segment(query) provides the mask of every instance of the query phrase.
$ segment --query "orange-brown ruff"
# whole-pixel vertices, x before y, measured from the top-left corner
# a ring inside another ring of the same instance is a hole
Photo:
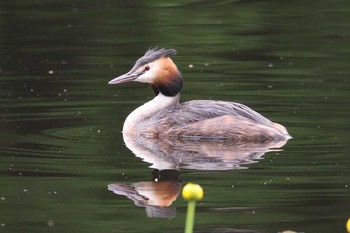
[[[183,80],[180,72],[170,57],[176,54],[175,49],[151,49],[146,52],[144,56],[137,60],[133,68],[129,72],[110,81],[109,84],[117,84],[134,81],[150,83],[156,94],[155,98],[136,109],[127,118],[123,127],[123,133],[153,137],[182,138],[198,140],[201,139],[227,139],[241,141],[257,141],[261,142],[275,140],[275,141],[284,140],[291,138],[284,126],[272,122],[248,107],[240,103],[209,100],[195,100],[182,103],[179,103],[181,89],[183,85]]]

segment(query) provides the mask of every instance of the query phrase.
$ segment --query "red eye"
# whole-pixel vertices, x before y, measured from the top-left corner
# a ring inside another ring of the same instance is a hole
[[[144,70],[146,71],[150,70],[150,66],[145,66]]]

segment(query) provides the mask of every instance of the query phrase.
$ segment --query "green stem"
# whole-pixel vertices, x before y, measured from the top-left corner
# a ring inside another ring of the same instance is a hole
[[[190,201],[188,202],[187,213],[185,229],[185,233],[191,233],[193,232],[193,228],[195,215],[195,210],[196,202],[194,201]]]

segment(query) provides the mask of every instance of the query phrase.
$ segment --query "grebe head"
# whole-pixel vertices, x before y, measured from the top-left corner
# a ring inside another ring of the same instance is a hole
[[[152,87],[156,94],[161,93],[166,96],[175,96],[180,92],[183,85],[183,80],[180,72],[170,57],[176,54],[176,50],[172,49],[158,49],[150,49],[146,52],[144,56],[138,59],[133,67],[129,72],[118,77],[110,81],[108,84],[119,84],[134,81],[142,82],[146,83],[150,83]]]

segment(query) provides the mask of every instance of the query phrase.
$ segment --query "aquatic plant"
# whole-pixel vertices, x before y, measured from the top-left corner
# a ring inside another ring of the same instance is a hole
[[[182,195],[184,199],[188,201],[187,214],[186,218],[185,233],[192,233],[193,229],[195,214],[196,201],[200,200],[202,199],[204,194],[203,190],[201,186],[197,184],[188,183],[182,190]]]

